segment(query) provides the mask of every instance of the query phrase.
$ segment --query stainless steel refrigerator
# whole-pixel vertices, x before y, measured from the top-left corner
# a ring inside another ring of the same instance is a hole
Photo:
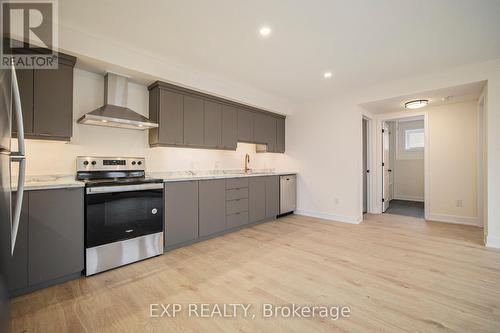
[[[19,227],[20,217],[24,191],[25,167],[25,153],[23,119],[22,114],[19,89],[15,70],[13,69],[0,69],[0,332],[8,332],[9,324],[8,299],[8,287],[6,284],[9,266],[16,249],[16,240]],[[17,179],[17,193],[15,197],[15,202],[12,202],[13,198],[11,185],[12,179],[11,169],[12,163],[19,163]],[[18,151],[15,152],[11,151],[11,128],[12,120],[16,121],[18,142]]]

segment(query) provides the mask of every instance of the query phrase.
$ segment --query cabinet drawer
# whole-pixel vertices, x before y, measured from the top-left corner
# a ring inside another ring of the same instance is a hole
[[[226,190],[226,200],[246,199],[248,198],[248,188],[237,188],[239,189],[234,189]]]
[[[230,228],[241,226],[248,224],[249,221],[248,212],[240,212],[242,213],[237,213],[229,215],[228,215],[226,219],[227,223],[227,227]]]
[[[239,199],[237,200],[227,201],[226,204],[226,215],[228,215],[236,213],[244,212],[248,211],[248,199]]]
[[[231,178],[226,180],[226,189],[231,189],[244,188],[248,187],[248,179],[246,178]]]

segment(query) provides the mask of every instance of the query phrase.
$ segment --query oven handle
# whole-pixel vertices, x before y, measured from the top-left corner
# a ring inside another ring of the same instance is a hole
[[[125,185],[110,186],[94,187],[87,188],[86,191],[87,194],[96,194],[109,193],[126,192],[135,191],[150,190],[154,190],[163,189],[164,187],[163,183],[153,183],[149,184]]]

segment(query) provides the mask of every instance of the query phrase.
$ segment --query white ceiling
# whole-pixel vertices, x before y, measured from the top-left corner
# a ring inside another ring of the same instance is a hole
[[[405,110],[404,104],[409,101],[419,99],[425,99],[429,100],[428,107],[454,103],[476,100],[479,98],[485,84],[485,81],[480,81],[463,85],[423,92],[382,100],[361,104],[362,107],[375,114],[401,111]]]
[[[293,101],[302,102],[323,98],[339,93],[368,87],[375,84],[415,76],[465,64],[500,58],[500,1],[496,0],[240,0],[150,0],[146,1],[128,0],[61,0],[59,18],[62,25],[102,38],[108,39],[163,59],[204,72],[217,74],[236,82],[243,83]],[[272,35],[265,40],[258,35],[258,30],[265,23],[272,28]],[[322,78],[325,70],[333,71],[333,76],[329,81]]]

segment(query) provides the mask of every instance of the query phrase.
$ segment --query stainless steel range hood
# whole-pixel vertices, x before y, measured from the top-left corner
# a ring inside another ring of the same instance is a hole
[[[144,130],[158,127],[158,124],[152,122],[147,118],[132,110],[127,107],[128,85],[128,78],[120,75],[108,72],[105,77],[104,87],[105,105],[82,116],[77,122],[81,124],[123,128],[139,130]]]

